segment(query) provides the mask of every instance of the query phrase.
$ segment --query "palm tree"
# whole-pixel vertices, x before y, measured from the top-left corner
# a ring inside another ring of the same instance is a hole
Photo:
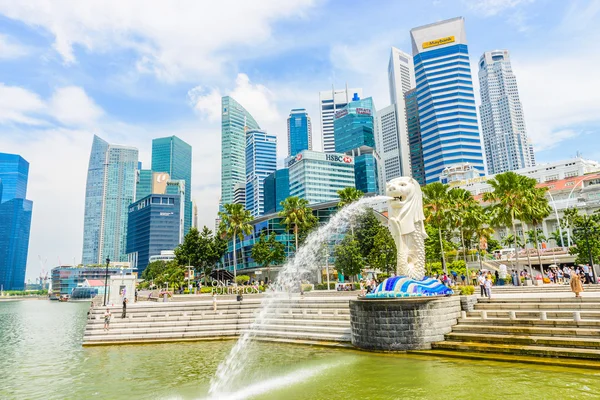
[[[515,248],[524,246],[523,245],[523,241],[521,237],[522,236],[516,236],[516,244],[515,241],[515,237],[512,233],[503,238],[502,241],[503,245],[510,248],[511,248],[514,244]]]
[[[566,233],[563,232],[562,237],[559,229],[558,229],[553,232],[550,233],[550,239],[554,240],[556,246],[566,247],[564,245],[567,241],[566,237]]]
[[[361,191],[353,187],[346,187],[346,188],[336,191],[340,199],[337,205],[340,209],[358,200],[363,197],[364,193]],[[354,231],[352,221],[350,225],[352,235],[354,236]]]
[[[545,194],[548,188],[539,188],[535,187],[528,191],[526,197],[526,203],[525,220],[533,225],[534,229],[533,230],[538,259],[540,270],[543,275],[543,270],[539,245],[540,240],[539,239],[538,226],[542,223],[544,219],[550,215],[551,209]]]
[[[426,223],[437,229],[440,243],[443,271],[447,273],[446,263],[443,245],[442,230],[448,226],[450,221],[449,216],[450,203],[448,193],[448,186],[439,182],[434,182],[427,185],[422,188],[423,193],[424,211],[426,219]]]
[[[298,248],[298,241],[299,229],[310,225],[316,223],[316,217],[312,214],[312,210],[309,206],[309,201],[293,196],[287,198],[283,201],[281,203],[283,210],[279,212],[279,216],[283,219],[282,223],[286,225],[289,230],[293,227],[295,238],[296,252]]]
[[[467,190],[459,188],[451,188],[448,192],[449,205],[453,212],[449,213],[449,221],[451,225],[459,231],[465,265],[467,265],[467,250],[465,244],[465,230],[467,221],[475,211],[474,210],[475,206],[478,206],[471,193]]]
[[[244,205],[237,203],[239,204],[226,204],[223,206],[225,211],[218,213],[221,219],[219,227],[219,231],[228,238],[233,238],[233,251],[234,273],[234,282],[237,275],[236,239],[239,235],[240,240],[243,240],[244,235],[248,235],[252,232],[252,228],[249,222],[253,219],[249,210],[244,209]]]
[[[483,193],[483,201],[492,203],[493,220],[499,225],[512,226],[513,236],[517,237],[516,230],[516,220],[522,221],[526,219],[528,206],[527,201],[531,196],[531,192],[536,188],[537,180],[510,171],[504,173],[498,174],[493,178],[487,181],[494,191],[490,192]],[[518,246],[515,246],[516,267],[519,268]]]

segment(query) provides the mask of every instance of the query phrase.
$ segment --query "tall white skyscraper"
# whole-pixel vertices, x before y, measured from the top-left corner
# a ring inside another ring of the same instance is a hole
[[[479,75],[481,99],[480,112],[484,146],[486,157],[488,173],[495,174],[529,167],[533,165],[532,156],[532,148],[527,136],[522,106],[519,98],[516,79],[511,66],[509,52],[505,50],[496,50],[483,53],[479,62]]]
[[[362,88],[356,88],[337,90],[336,91],[332,85],[332,89],[327,91],[322,91],[319,93],[320,113],[322,138],[323,142],[323,151],[326,153],[335,153],[334,125],[334,115],[336,111],[342,109],[354,98],[362,98]]]
[[[392,46],[388,68],[389,89],[391,105],[378,112],[377,120],[378,152],[382,159],[381,171],[385,181],[401,176],[411,176],[411,168],[404,93],[414,88],[415,84],[413,63],[410,55]],[[395,118],[395,123],[391,124],[391,118]]]

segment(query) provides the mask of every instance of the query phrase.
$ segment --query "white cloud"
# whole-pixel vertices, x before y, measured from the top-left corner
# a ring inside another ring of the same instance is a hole
[[[94,124],[103,113],[103,111],[86,93],[83,88],[74,86],[69,86],[57,89],[50,100],[49,105],[51,115],[62,123],[72,126],[88,126]]]
[[[42,27],[54,36],[54,47],[66,64],[76,63],[76,45],[90,51],[109,51],[115,48],[131,49],[138,53],[137,67],[139,71],[148,72],[166,80],[177,80],[192,76],[199,77],[209,74],[218,74],[226,63],[237,60],[240,52],[248,50],[272,38],[271,23],[278,20],[301,15],[314,4],[314,0],[287,0],[284,5],[278,0],[247,1],[227,0],[210,3],[192,0],[172,2],[166,1],[149,3],[143,0],[122,1],[118,0],[99,0],[80,2],[59,2],[48,0],[38,0],[26,2],[0,1],[0,12],[10,18],[22,21],[30,25]],[[232,48],[231,54],[222,51],[228,46]]]
[[[0,34],[0,59],[12,59],[21,57],[27,55],[29,52],[28,48],[16,42],[11,38],[6,35]]]
[[[0,83],[0,123],[17,123],[33,125],[40,125],[44,122],[31,115],[41,112],[45,109],[45,104],[38,95],[24,88],[15,86],[10,86]]]
[[[535,0],[463,0],[468,6],[472,10],[485,16],[492,16],[497,15],[507,10],[513,9],[519,6],[531,3]]]
[[[277,99],[273,92],[265,86],[261,84],[251,82],[249,76],[243,73],[238,74],[235,82],[235,86],[232,90],[225,93],[244,106],[262,127],[261,122],[267,124],[281,119],[276,104]],[[212,121],[217,121],[221,116],[221,99],[224,94],[218,89],[212,89],[208,92],[204,91],[202,87],[199,86],[192,89],[188,92],[188,96],[193,106],[200,114],[205,116]]]

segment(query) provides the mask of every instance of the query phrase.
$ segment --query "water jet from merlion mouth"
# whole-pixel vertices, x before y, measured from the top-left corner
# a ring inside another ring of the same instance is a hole
[[[261,310],[247,331],[243,333],[224,361],[219,365],[210,385],[209,394],[215,397],[225,397],[227,393],[234,389],[233,384],[240,376],[248,364],[250,352],[245,349],[257,332],[260,325],[263,324],[271,308],[280,300],[288,298],[289,289],[298,287],[303,278],[311,276],[317,269],[321,268],[320,261],[323,257],[322,246],[340,231],[345,230],[353,219],[374,205],[390,199],[390,196],[375,196],[373,197],[365,197],[344,207],[331,217],[328,223],[309,234],[303,245],[299,247],[294,257],[288,260],[281,269],[273,284],[274,291],[270,292],[263,300]]]

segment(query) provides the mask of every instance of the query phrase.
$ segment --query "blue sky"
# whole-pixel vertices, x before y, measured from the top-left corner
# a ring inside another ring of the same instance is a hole
[[[80,261],[86,172],[93,133],[111,142],[138,146],[141,160],[149,167],[151,138],[175,134],[192,144],[194,151],[193,196],[201,206],[201,223],[213,228],[220,188],[220,96],[232,95],[248,109],[263,128],[278,135],[280,159],[286,154],[286,118],[291,108],[306,107],[313,119],[315,148],[321,148],[317,92],[336,86],[362,87],[365,96],[373,96],[377,109],[388,105],[387,64],[391,45],[411,53],[409,30],[414,27],[457,16],[464,16],[473,66],[485,50],[509,49],[523,104],[528,132],[534,143],[538,162],[569,158],[580,152],[587,158],[599,159],[600,79],[596,71],[600,61],[600,1],[510,0],[333,1],[287,0],[198,2],[102,1],[0,1],[0,151],[21,154],[30,162],[29,198],[35,201],[28,270],[30,279],[40,272],[39,254],[49,265]],[[476,71],[473,67],[474,86],[478,88]]]

